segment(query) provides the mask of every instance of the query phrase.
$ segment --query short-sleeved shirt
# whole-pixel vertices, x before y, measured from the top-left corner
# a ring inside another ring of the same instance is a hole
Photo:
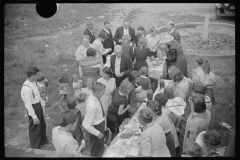
[[[163,128],[165,134],[169,133],[171,129],[171,125],[169,120],[168,115],[166,110],[162,109],[162,114],[160,116],[156,115],[155,116],[154,118],[156,123],[161,127]]]
[[[159,35],[154,36],[154,38],[151,34],[148,34],[147,36],[146,34],[147,46],[149,48],[153,47],[157,44],[159,44],[157,43],[161,40],[160,39]]]
[[[154,122],[152,122],[145,127],[140,139],[141,143],[141,154],[148,157],[170,157],[170,153],[166,145],[166,138],[163,130],[159,125]]]
[[[63,132],[59,130],[60,128],[60,126],[56,126],[58,127],[53,128],[52,133],[52,141],[55,148],[57,152],[63,152],[72,154],[76,154],[77,153],[78,145],[77,141],[72,137],[71,133]]]
[[[200,75],[200,82],[203,84],[207,84],[207,85],[211,84],[214,85],[216,83],[215,74],[210,71],[210,73],[208,74],[204,74],[204,73]]]
[[[196,67],[198,68],[193,69],[192,74],[192,79],[194,83],[199,83],[200,82],[200,78],[203,73],[203,71],[201,67]]]

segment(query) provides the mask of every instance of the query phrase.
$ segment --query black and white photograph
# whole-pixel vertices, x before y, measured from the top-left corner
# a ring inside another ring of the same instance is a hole
[[[238,157],[235,153],[235,100],[235,3],[149,3],[122,3],[117,3],[56,3],[52,2],[26,3],[4,3],[4,135],[5,157],[38,157],[42,158],[75,157],[104,157],[119,158],[134,157]]]

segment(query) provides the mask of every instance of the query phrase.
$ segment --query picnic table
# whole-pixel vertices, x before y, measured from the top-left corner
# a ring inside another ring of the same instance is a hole
[[[103,157],[139,157],[140,146],[139,143],[140,137],[138,137],[138,145],[134,145],[133,149],[131,151],[131,149],[127,151],[125,147],[125,151],[121,151],[119,152],[123,152],[123,154],[117,154],[115,153],[120,151],[116,151],[116,148],[121,148],[121,146],[120,144],[121,142],[126,140],[127,139],[123,139],[119,138],[119,134],[120,134],[126,131],[126,129],[124,129],[123,132],[121,132],[117,135],[115,137],[105,151],[102,156]],[[125,124],[130,124],[130,125],[139,127],[140,125],[138,121],[138,116],[139,110],[146,108],[146,103],[142,103],[138,110],[137,111],[134,115],[130,120],[129,119],[125,119],[122,123],[121,125]],[[158,82],[158,87],[154,93],[153,97],[158,93],[163,93],[163,89],[160,89],[159,83]],[[165,84],[165,86],[171,85],[171,80],[164,80]],[[135,140],[132,138],[136,136],[132,136],[128,141],[132,142],[133,143],[137,143],[136,140]],[[123,149],[119,149],[122,150],[124,150],[124,146]],[[125,122],[128,121],[130,121],[127,123]],[[140,129],[139,131],[141,132]]]

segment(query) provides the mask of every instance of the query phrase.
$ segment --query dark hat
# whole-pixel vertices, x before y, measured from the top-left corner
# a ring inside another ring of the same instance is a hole
[[[93,23],[91,22],[87,22],[86,25],[88,27],[92,27],[93,25]]]
[[[139,30],[145,31],[144,27],[143,26],[139,26],[138,29]]]
[[[201,84],[194,84],[192,88],[193,91],[197,93],[204,94],[206,93],[207,87],[205,85]]]
[[[42,73],[39,73],[37,78],[37,82],[38,80],[39,82],[46,78],[46,75]]]
[[[203,65],[203,59],[201,58],[199,58],[195,60],[197,63],[201,65],[202,63]]]
[[[202,69],[205,70],[210,70],[210,64],[207,62],[209,61],[205,61],[202,65]]]
[[[99,35],[100,38],[107,39],[107,33],[103,32],[100,32]]]

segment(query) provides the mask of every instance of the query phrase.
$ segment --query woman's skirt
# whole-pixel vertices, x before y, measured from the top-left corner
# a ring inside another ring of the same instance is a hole
[[[216,103],[215,98],[215,96],[212,88],[207,88],[206,93],[207,96],[209,96],[212,102],[212,104],[215,104]]]
[[[187,66],[187,62],[186,58],[184,54],[181,54],[177,55],[177,61],[175,62],[169,62],[168,64],[168,68],[171,66],[175,66],[182,72],[184,76],[188,78]]]
[[[141,67],[145,66],[148,67],[148,66],[146,62],[147,61],[137,61],[137,59],[134,65],[134,70],[135,70],[139,71]]]

